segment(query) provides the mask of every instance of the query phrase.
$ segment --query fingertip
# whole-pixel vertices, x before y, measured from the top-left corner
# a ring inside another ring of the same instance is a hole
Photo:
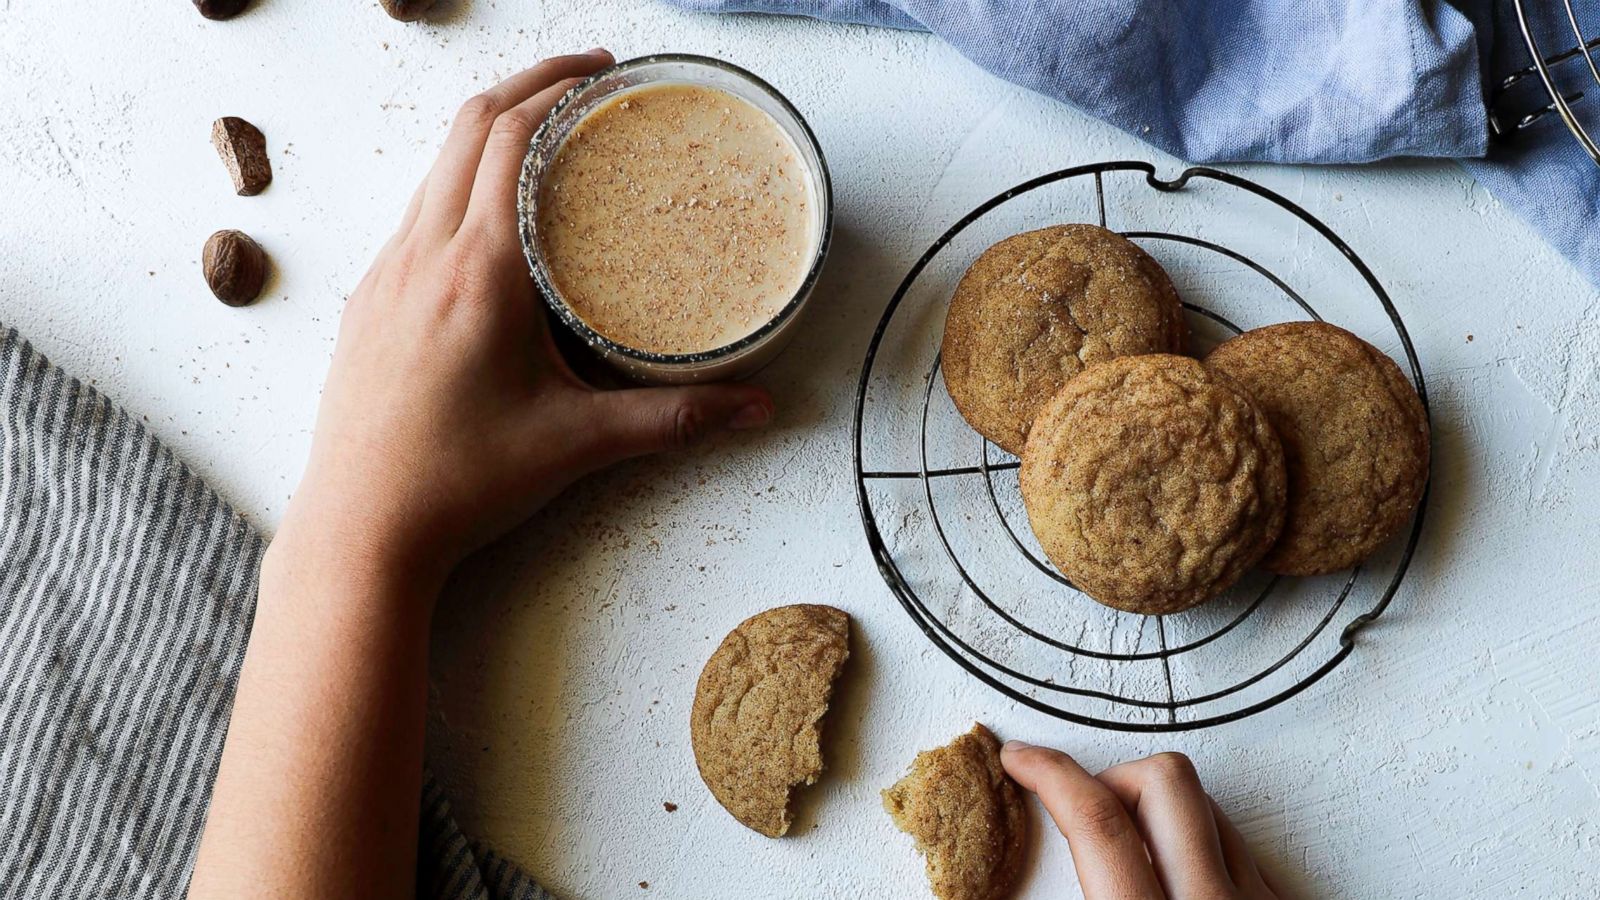
[[[1016,740],[1007,742],[1002,748],[1002,759],[1013,759],[1020,762],[1026,760],[1041,761],[1066,756],[1059,751],[1052,748],[1039,746]]]
[[[1026,753],[1034,749],[1034,745],[1018,740],[1008,740],[1001,748],[1001,764],[1009,771],[1015,766],[1021,763]]]
[[[1013,778],[1027,786],[1034,782],[1032,776],[1037,765],[1041,763],[1048,750],[1019,740],[1009,740],[1001,748],[1001,765]]]
[[[728,428],[735,431],[752,429],[766,426],[771,421],[773,409],[769,400],[754,400],[740,407],[728,421]]]
[[[721,419],[729,430],[745,430],[763,427],[771,421],[775,413],[775,406],[772,396],[766,389],[756,385],[736,381],[707,386],[711,392],[705,398],[706,405],[711,409],[723,411]]]
[[[1001,749],[1001,766],[1017,781],[1030,789],[1063,773],[1072,773],[1081,769],[1069,754],[1050,747],[1034,745],[1019,741],[1008,741]]]

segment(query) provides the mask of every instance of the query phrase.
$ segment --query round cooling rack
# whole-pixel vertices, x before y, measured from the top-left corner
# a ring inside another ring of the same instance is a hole
[[[891,299],[871,339],[858,388],[854,420],[854,473],[863,526],[879,570],[909,616],[936,647],[980,680],[1017,701],[1067,721],[1116,730],[1156,732],[1202,728],[1236,720],[1277,705],[1318,681],[1352,654],[1358,634],[1381,616],[1402,583],[1421,533],[1426,491],[1408,534],[1353,571],[1315,579],[1249,575],[1220,599],[1181,614],[1142,616],[1106,608],[1078,592],[1044,558],[1027,524],[1017,485],[1018,461],[968,428],[944,391],[938,353],[948,301],[965,268],[991,243],[1017,232],[1064,222],[1089,221],[1117,230],[1157,258],[1175,279],[1199,349],[1249,328],[1289,319],[1333,320],[1404,360],[1426,409],[1427,396],[1416,351],[1388,294],[1356,253],[1325,224],[1282,195],[1238,175],[1198,166],[1164,181],[1149,163],[1120,160],[1066,169],[1025,182],[991,199],[956,222],[915,263]]]
[[[1590,130],[1595,128],[1594,99],[1579,107],[1587,95],[1600,88],[1600,37],[1588,37],[1596,23],[1583,21],[1572,0],[1561,0],[1562,12],[1557,14],[1552,3],[1544,3],[1531,15],[1525,0],[1514,0],[1515,19],[1529,53],[1531,64],[1508,73],[1488,86],[1487,99],[1491,139],[1505,142],[1515,140],[1521,132],[1556,116],[1595,163],[1600,164],[1600,144]],[[1522,90],[1523,83],[1537,82],[1543,93]],[[1548,51],[1570,39],[1574,43],[1557,53]],[[1587,71],[1588,79],[1572,73]],[[1591,110],[1586,121],[1582,111]]]

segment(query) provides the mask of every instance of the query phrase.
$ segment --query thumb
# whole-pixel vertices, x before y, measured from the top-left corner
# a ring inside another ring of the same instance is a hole
[[[612,461],[692,446],[716,432],[763,427],[771,420],[774,407],[770,396],[763,388],[742,384],[710,384],[692,386],[641,388],[605,392],[594,395],[599,415],[597,435],[601,455]]]

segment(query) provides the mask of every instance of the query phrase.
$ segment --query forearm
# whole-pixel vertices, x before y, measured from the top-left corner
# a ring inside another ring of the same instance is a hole
[[[241,674],[230,727],[191,886],[190,897],[301,896],[408,897],[413,893],[425,710],[428,625],[440,576],[415,572],[327,525],[320,528],[292,514],[263,564],[257,616]]]

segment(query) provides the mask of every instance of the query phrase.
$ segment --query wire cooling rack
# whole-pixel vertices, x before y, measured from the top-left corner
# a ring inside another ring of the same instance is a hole
[[[1117,730],[1159,732],[1201,728],[1237,720],[1277,705],[1319,681],[1352,654],[1358,635],[1380,618],[1403,581],[1421,533],[1426,493],[1406,537],[1356,569],[1333,577],[1301,579],[1254,573],[1223,597],[1194,610],[1165,616],[1140,616],[1109,609],[1082,595],[1046,561],[1028,527],[1016,483],[1019,462],[966,427],[943,388],[938,349],[948,300],[961,273],[986,246],[1010,233],[1065,221],[1097,221],[1135,241],[1162,262],[1177,280],[1197,343],[1212,342],[1271,321],[1329,317],[1383,347],[1399,348],[1426,409],[1427,395],[1416,352],[1392,301],[1368,267],[1329,227],[1291,200],[1242,176],[1199,166],[1163,181],[1149,163],[1119,160],[1067,169],[1026,181],[986,202],[954,224],[915,263],[891,299],[872,337],[859,382],[854,419],[854,473],[863,527],[881,574],[908,614],[932,644],[978,679],[1014,700],[1067,721]],[[1199,222],[1192,233],[1128,226],[1135,215],[1165,222]],[[1270,264],[1259,260],[1275,251],[1283,258]]]
[[[1508,141],[1552,115],[1556,115],[1595,162],[1600,165],[1600,149],[1576,106],[1591,91],[1600,90],[1600,63],[1596,57],[1600,47],[1600,37],[1588,38],[1572,0],[1561,0],[1561,12],[1556,12],[1554,3],[1543,4],[1539,15],[1563,20],[1556,24],[1530,16],[1525,0],[1515,0],[1514,7],[1519,27],[1529,52],[1531,64],[1512,72],[1491,86],[1489,100],[1489,122],[1492,136],[1497,140]],[[1575,45],[1558,52],[1548,54],[1546,45],[1568,28]],[[1535,78],[1543,92],[1529,92],[1523,88]],[[1535,99],[1531,108],[1526,97],[1531,94]],[[1597,105],[1592,99],[1587,107],[1592,109]]]

